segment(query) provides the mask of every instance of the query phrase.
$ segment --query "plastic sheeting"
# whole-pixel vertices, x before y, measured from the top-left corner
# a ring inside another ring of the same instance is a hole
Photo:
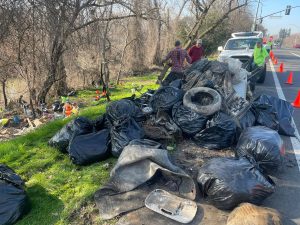
[[[160,187],[167,191],[168,191],[182,197],[194,200],[196,195],[196,188],[193,179],[187,175],[184,171],[170,162],[167,151],[165,150],[136,145],[132,146],[129,145],[125,147],[118,160],[115,166],[110,173],[110,178],[107,184],[103,186],[100,190],[96,192],[94,197],[102,219],[110,219],[120,214],[132,211],[144,207],[144,202],[147,195],[152,191]]]
[[[172,108],[174,104],[175,104],[180,101],[182,101],[183,95],[183,91],[177,88],[176,88],[169,86],[165,86],[167,87],[162,87],[157,90],[151,98],[150,100],[150,104],[155,112],[156,112],[159,110],[168,110]]]
[[[294,132],[296,132],[294,128],[291,124],[292,117],[294,110],[294,109],[290,103],[276,97],[266,95],[262,95],[256,99],[255,102],[257,104],[266,104],[271,106],[274,113],[276,113],[279,124],[279,134],[290,136],[295,136]],[[263,124],[266,125],[268,124]]]
[[[247,78],[249,74],[252,74],[246,70],[242,68],[242,63],[240,60],[229,57],[225,57],[227,58],[222,58],[222,62],[227,63],[228,65],[229,71],[234,75],[232,81],[233,84],[239,84],[240,82],[247,81]]]
[[[206,128],[194,136],[194,140],[198,146],[214,150],[218,150],[230,147],[233,143],[235,138],[236,128],[236,124],[232,118],[226,114],[221,112],[215,114],[213,118],[207,122]]]
[[[193,111],[186,107],[180,102],[175,105],[174,106],[172,110],[173,119],[176,124],[180,127],[183,132],[184,133],[192,136],[201,131],[205,126],[208,119],[206,116],[197,113]]]
[[[93,124],[86,118],[82,117],[78,117],[78,118],[72,121],[67,124],[50,139],[48,143],[49,145],[58,149],[63,153],[67,152],[70,140],[71,140],[74,135],[81,135],[93,132]]]
[[[140,126],[134,119],[130,118],[126,120],[125,120],[114,125],[110,130],[112,147],[112,152],[113,156],[118,157],[121,153],[124,147],[129,144],[129,142],[135,139],[142,139],[144,136],[144,131]]]
[[[22,179],[11,169],[5,165],[0,164],[0,225],[9,225],[13,224],[29,209],[27,197],[24,188],[24,183]]]
[[[243,202],[247,202],[255,204],[261,204],[263,200],[272,194],[275,190],[273,181],[259,172],[257,168],[245,158],[236,159],[226,158],[216,158],[209,161],[200,168],[197,179],[200,189],[207,200],[217,208],[225,210],[230,210]]]
[[[81,165],[85,165],[100,161],[105,159],[109,156],[110,150],[110,137],[109,130],[105,129],[95,133],[77,136],[70,142],[69,149],[69,154],[71,159],[74,164]]]
[[[239,139],[238,143],[236,147],[236,155],[239,157],[247,156],[253,158],[263,170],[267,173],[273,173],[277,171],[281,166],[283,161],[284,149],[283,142],[279,134],[275,131],[266,127],[257,126],[255,127],[250,127],[243,131]]]

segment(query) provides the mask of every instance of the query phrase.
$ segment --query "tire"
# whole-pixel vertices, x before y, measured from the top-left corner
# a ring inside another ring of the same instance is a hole
[[[196,87],[198,88],[193,88],[186,92],[183,99],[183,104],[190,109],[195,112],[205,116],[209,116],[215,113],[221,109],[221,105],[222,101],[221,95],[216,91],[213,89],[205,87]]]
[[[263,70],[261,74],[260,73],[260,77],[257,79],[257,83],[263,84],[265,80],[266,74],[266,65],[265,65]]]

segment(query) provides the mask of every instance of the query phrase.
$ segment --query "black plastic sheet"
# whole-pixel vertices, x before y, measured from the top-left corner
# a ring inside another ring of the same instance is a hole
[[[135,139],[142,139],[144,136],[144,131],[140,126],[134,119],[130,118],[128,119],[120,122],[112,127],[110,132],[111,134],[112,152],[113,156],[118,157],[121,153],[122,152],[124,147],[129,144],[129,142]]]
[[[78,117],[78,118],[72,121],[67,124],[50,139],[48,143],[49,145],[58,149],[62,152],[67,152],[69,144],[74,135],[81,135],[93,132],[93,125],[90,121],[90,120],[84,117]]]
[[[169,86],[165,86],[167,87],[162,87],[157,90],[151,98],[150,101],[150,103],[154,111],[156,112],[159,110],[168,110],[172,108],[174,104],[175,104],[180,101],[182,101],[183,95],[183,91],[177,88]]]
[[[201,192],[208,201],[216,207],[223,210],[228,210],[232,209],[243,202],[247,202],[255,204],[261,204],[263,200],[272,194],[275,190],[274,183],[269,177],[265,176],[246,158],[235,159],[229,158],[214,158],[202,166],[199,170],[197,179]]]
[[[172,114],[174,122],[180,127],[183,132],[184,133],[188,135],[194,135],[202,130],[205,126],[208,119],[206,116],[197,113],[193,111],[186,107],[180,102],[180,103],[175,104],[172,110]]]
[[[105,220],[113,218],[121,214],[127,213],[145,206],[145,199],[150,192],[158,188],[161,188],[178,196],[193,200],[195,199],[196,193],[196,187],[193,179],[189,176],[180,168],[172,164],[170,160],[169,161],[168,151],[140,145],[127,145],[124,149],[110,174],[110,178],[107,184],[103,185],[95,194],[95,201],[100,213],[100,217]]]
[[[271,174],[277,171],[280,167],[282,165],[284,153],[285,153],[284,148],[283,142],[279,134],[275,131],[269,128],[260,126],[250,127],[243,131],[239,139],[238,143],[236,147],[236,154],[239,158],[245,156],[253,158],[263,170],[267,173]]]
[[[86,165],[103,160],[104,160],[109,156],[110,152],[110,134],[108,129],[104,129],[96,133],[92,133],[84,135],[82,135],[74,137],[70,143],[69,148],[69,154],[71,159],[74,164],[81,165]]]
[[[9,225],[13,224],[29,210],[28,200],[24,188],[24,183],[22,179],[11,169],[5,165],[0,164],[0,225]]]
[[[206,128],[195,135],[193,139],[196,143],[199,146],[205,148],[214,150],[218,150],[230,147],[233,143],[235,139],[236,129],[236,124],[234,120],[229,116],[222,112],[218,112],[220,113],[215,114],[213,118],[207,122]]]
[[[295,128],[291,125],[292,117],[294,110],[294,109],[290,103],[276,97],[266,95],[262,95],[256,99],[254,103],[259,104],[266,104],[271,106],[274,113],[276,113],[279,124],[279,134],[290,136],[295,136],[294,131],[295,133]],[[263,124],[266,125],[268,124]]]

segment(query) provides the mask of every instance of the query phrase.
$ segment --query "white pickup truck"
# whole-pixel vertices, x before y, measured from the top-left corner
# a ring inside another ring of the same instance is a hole
[[[247,69],[250,73],[254,69],[253,62],[253,58],[254,48],[258,40],[262,42],[263,34],[262,32],[240,32],[236,33],[233,33],[231,38],[227,41],[224,47],[219,45],[218,50],[220,52],[219,57],[218,57],[221,62],[224,58],[229,57],[239,59],[243,64],[245,69]],[[258,75],[257,80],[258,83],[264,83],[265,78],[266,74],[266,66],[265,64],[263,69],[262,67],[262,72]]]

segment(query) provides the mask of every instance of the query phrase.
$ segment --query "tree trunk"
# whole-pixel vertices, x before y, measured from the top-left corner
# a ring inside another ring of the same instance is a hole
[[[161,30],[162,26],[161,17],[159,9],[158,1],[156,0],[154,0],[154,5],[157,10],[156,11],[156,15],[157,19],[156,22],[157,40],[156,44],[155,53],[153,59],[153,64],[158,65],[160,64],[161,60]]]
[[[34,95],[33,91],[30,90],[30,100],[29,101],[31,110],[32,110],[33,119],[37,118],[36,117],[36,115],[33,102]]]
[[[68,90],[67,83],[67,77],[64,63],[63,58],[64,57],[60,57],[59,63],[57,69],[58,81],[56,87],[56,93],[58,96],[62,96],[67,95]]]
[[[4,105],[6,109],[8,105],[8,101],[6,93],[6,81],[2,81],[1,84],[2,82],[2,92],[4,101]]]
[[[141,0],[134,0],[133,5],[134,10],[138,13],[134,19],[133,18],[132,26],[130,26],[131,30],[130,33],[134,36],[130,39],[134,40],[133,47],[132,45],[131,58],[130,65],[134,75],[136,74],[140,74],[145,68],[145,53],[146,55],[145,48],[145,43],[142,28],[142,19],[139,14],[141,12],[142,2]]]
[[[58,43],[58,38],[55,38],[53,42],[53,46],[52,48],[49,72],[47,78],[43,84],[40,92],[38,97],[39,103],[45,103],[47,95],[53,85],[57,80],[57,70],[60,58],[62,57],[63,51],[63,45],[62,43]]]

